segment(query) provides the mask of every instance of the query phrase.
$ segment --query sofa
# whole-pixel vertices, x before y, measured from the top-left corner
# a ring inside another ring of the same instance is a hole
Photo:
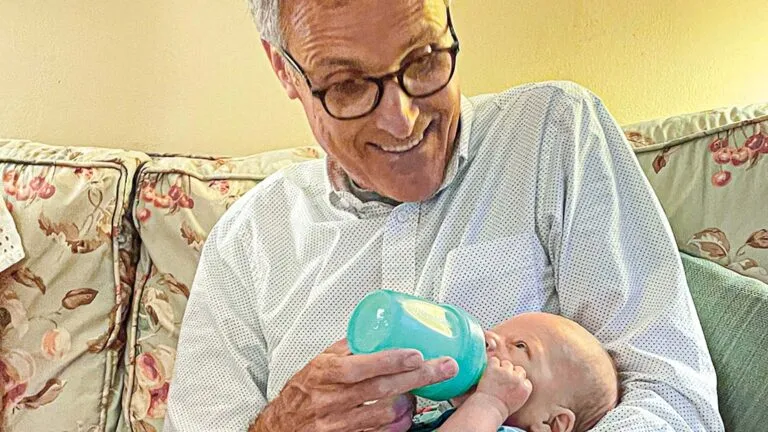
[[[0,171],[3,177],[2,204],[11,212],[27,258],[0,274],[0,377],[4,430],[16,432],[46,431],[89,432],[114,431],[161,432],[169,389],[172,384],[176,343],[202,245],[215,222],[238,198],[270,174],[290,164],[325,157],[318,147],[294,148],[241,157],[218,157],[148,153],[102,148],[62,147],[16,139],[0,141]],[[719,378],[718,390],[721,409],[728,431],[758,431],[768,429],[768,360],[768,172],[768,103],[719,109],[659,119],[623,126],[627,138],[665,211],[679,247],[694,299]]]

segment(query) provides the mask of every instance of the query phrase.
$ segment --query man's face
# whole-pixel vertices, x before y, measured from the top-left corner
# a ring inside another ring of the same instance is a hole
[[[278,74],[290,96],[300,99],[316,139],[331,157],[336,160],[357,184],[401,202],[419,201],[430,197],[442,183],[446,166],[452,154],[460,112],[460,95],[456,76],[445,88],[433,95],[423,98],[412,98],[406,95],[394,80],[386,81],[379,106],[368,115],[355,120],[337,120],[327,113],[320,100],[312,95],[304,80],[289,65],[283,64],[287,73]],[[453,41],[448,30],[446,9],[443,0],[340,0],[336,1],[290,0],[285,2],[281,9],[287,29],[286,39],[287,49],[305,71],[315,89],[322,89],[345,80],[367,76],[380,76],[397,70],[406,62],[437,48],[449,47]]]

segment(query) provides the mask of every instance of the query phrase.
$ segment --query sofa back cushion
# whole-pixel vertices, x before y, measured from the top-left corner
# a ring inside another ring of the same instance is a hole
[[[768,190],[768,103],[740,108],[722,109],[651,121],[625,127],[626,135],[636,147],[637,156],[666,213],[680,250],[715,262],[744,275],[768,283],[768,201],[765,197]]]
[[[0,141],[0,172],[3,176],[2,205],[7,205],[19,233],[27,258],[0,274],[0,373],[3,389],[5,431],[75,430],[92,431],[114,430],[119,414],[119,401],[122,382],[118,378],[121,354],[125,339],[124,319],[127,315],[134,279],[134,268],[138,250],[132,224],[126,217],[135,169],[148,157],[143,154],[118,150],[54,147],[26,141]]]
[[[319,148],[296,148],[287,150],[269,152],[242,158],[210,158],[187,156],[156,156],[141,168],[137,176],[136,193],[133,204],[134,220],[142,241],[131,317],[128,329],[128,347],[125,358],[126,368],[123,402],[124,414],[118,430],[162,431],[168,392],[172,379],[177,340],[188,296],[203,244],[213,225],[236,200],[270,174],[287,165],[321,157]]]

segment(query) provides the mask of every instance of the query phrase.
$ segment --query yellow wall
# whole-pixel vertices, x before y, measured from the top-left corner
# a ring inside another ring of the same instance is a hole
[[[123,147],[153,151],[225,154],[243,154],[310,143],[312,139],[298,103],[287,101],[268,67],[243,0],[0,0],[0,136],[32,139],[54,144]],[[459,70],[465,94],[497,91],[524,82],[551,79],[568,79],[580,82],[600,95],[620,122],[625,123],[672,114],[768,100],[768,0],[715,1],[677,0],[454,0],[455,23],[462,42]]]

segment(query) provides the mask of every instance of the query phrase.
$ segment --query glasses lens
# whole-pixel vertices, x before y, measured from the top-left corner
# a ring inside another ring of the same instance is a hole
[[[403,79],[403,85],[408,92],[414,96],[424,96],[433,93],[445,86],[450,80],[453,67],[453,57],[451,53],[447,51],[439,51],[424,56],[411,63],[404,72]]]
[[[362,79],[356,79],[352,80],[347,80],[333,85],[329,87],[325,95],[325,104],[327,109],[332,116],[339,118],[350,118],[360,116],[368,113],[373,107],[376,101],[378,91],[378,86],[373,82]]]

